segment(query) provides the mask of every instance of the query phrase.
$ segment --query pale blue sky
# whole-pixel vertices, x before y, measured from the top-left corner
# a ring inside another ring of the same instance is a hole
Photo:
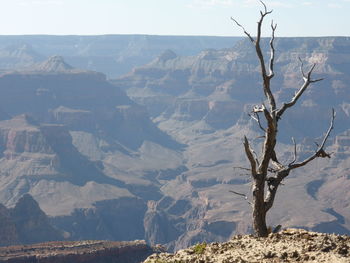
[[[85,35],[104,34],[144,34],[167,35],[203,35],[236,36],[242,35],[241,30],[233,25],[229,17],[233,16],[254,33],[261,5],[257,0],[0,0],[0,34],[4,35],[9,34],[81,34]],[[350,0],[266,0],[265,3],[275,11],[268,19],[269,23],[272,18],[278,23],[277,36],[350,36]]]

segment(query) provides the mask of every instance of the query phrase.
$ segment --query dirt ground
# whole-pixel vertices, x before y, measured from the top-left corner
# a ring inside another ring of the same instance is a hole
[[[243,263],[250,263],[254,262],[259,263],[270,262],[268,263],[281,262],[305,262],[350,263],[350,237],[344,235],[326,234],[308,231],[300,229],[287,229],[277,233],[271,234],[266,238],[257,238],[251,235],[238,235],[233,237],[230,241],[223,243],[198,244],[192,247],[179,251],[174,254],[165,253],[155,254],[151,255],[144,263]]]

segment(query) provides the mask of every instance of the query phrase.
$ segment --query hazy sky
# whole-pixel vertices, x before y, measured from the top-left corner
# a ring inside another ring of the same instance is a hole
[[[86,35],[103,34],[145,34],[168,35],[206,35],[235,36],[242,35],[241,30],[234,26],[230,18],[232,16],[242,23],[249,31],[254,32],[261,5],[257,0],[0,0],[0,34],[82,34]],[[267,6],[275,11],[268,19],[269,23],[273,18],[278,24],[277,36],[350,36],[350,0],[265,0]]]

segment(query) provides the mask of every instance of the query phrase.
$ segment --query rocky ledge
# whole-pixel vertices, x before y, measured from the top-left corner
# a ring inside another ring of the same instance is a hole
[[[266,238],[257,238],[251,235],[239,235],[235,236],[229,241],[225,243],[198,244],[192,247],[179,251],[174,254],[164,253],[150,255],[144,263],[226,263],[230,263],[273,262],[324,262],[341,263],[350,262],[350,237],[343,235],[325,234],[298,229],[286,229],[279,233],[271,234]]]
[[[32,245],[1,247],[0,250],[0,262],[23,263],[50,263],[68,263],[75,262],[94,263],[98,262],[111,263],[136,263],[140,262],[146,258],[151,254],[155,252],[151,247],[147,245],[145,241],[125,241],[121,242],[103,241],[76,241],[72,242],[50,242]]]

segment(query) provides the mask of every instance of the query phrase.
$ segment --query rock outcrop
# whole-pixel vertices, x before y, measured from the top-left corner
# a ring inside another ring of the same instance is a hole
[[[31,244],[45,241],[62,240],[64,239],[63,232],[53,227],[50,222],[49,219],[41,209],[36,201],[28,194],[21,197],[14,208],[7,208],[2,205],[0,207],[0,246],[6,246],[18,244]]]
[[[50,57],[45,61],[31,67],[31,70],[42,72],[65,72],[74,71],[72,66],[66,63],[64,60],[62,56],[59,56],[55,55],[57,56],[52,56]]]
[[[139,239],[145,236],[145,232],[143,223],[146,210],[146,206],[143,200],[135,197],[124,197],[114,200],[105,200],[94,203],[92,208],[85,208],[75,209],[70,215],[60,216],[51,219],[51,221],[55,226],[69,234],[69,240],[87,240],[91,239],[104,240],[118,240],[129,241]]]
[[[325,262],[344,263],[349,262],[350,250],[350,237],[331,234],[323,234],[315,232],[311,232],[300,229],[287,229],[279,233],[271,234],[266,238],[258,238],[251,236],[238,235],[231,238],[228,242],[222,243],[201,243],[186,249],[178,251],[174,254],[163,253],[159,254],[155,254],[147,258],[143,263],[153,263],[162,262],[166,263],[187,262],[199,262],[214,263],[235,262],[246,263],[259,262],[263,263],[276,262]]]
[[[94,263],[98,262],[111,263],[139,263],[156,250],[147,245],[145,241],[116,242],[106,241],[78,241],[76,242],[51,242],[43,243],[27,246],[13,246],[0,248],[0,262],[27,263],[27,262],[40,263],[68,263],[75,262]]]
[[[26,244],[37,243],[45,241],[63,240],[63,233],[51,225],[49,219],[45,214],[40,208],[37,202],[28,194],[26,194],[20,198],[15,207],[12,209],[10,211],[11,216],[14,223],[17,231],[20,244]]]

